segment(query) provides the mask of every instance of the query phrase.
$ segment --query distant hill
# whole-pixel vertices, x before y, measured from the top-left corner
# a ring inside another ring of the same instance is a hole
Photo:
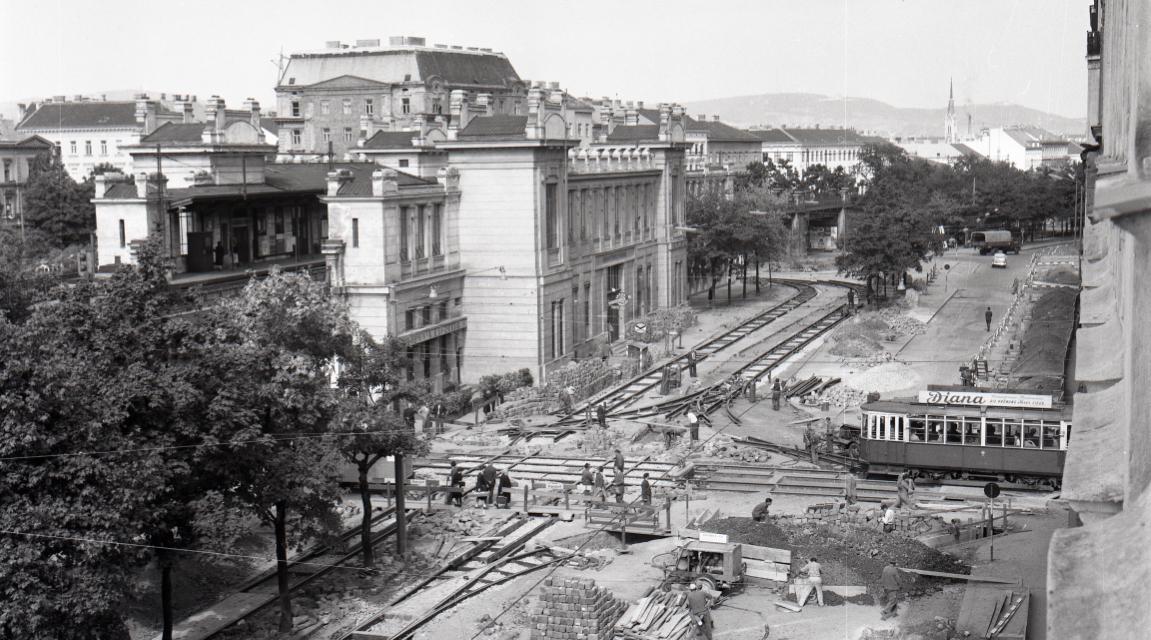
[[[844,99],[816,94],[785,93],[735,97],[685,103],[689,115],[719,115],[726,123],[745,128],[754,125],[805,127],[842,127],[844,123]],[[849,127],[886,136],[943,136],[946,105],[936,109],[901,108],[876,100],[863,98],[847,98],[847,123]],[[971,132],[977,135],[980,129],[1021,125],[1040,126],[1053,132],[1075,137],[1085,135],[1085,119],[1068,118],[1017,105],[1003,104],[956,105],[957,125],[960,136],[966,136],[968,129],[968,113],[971,117]]]

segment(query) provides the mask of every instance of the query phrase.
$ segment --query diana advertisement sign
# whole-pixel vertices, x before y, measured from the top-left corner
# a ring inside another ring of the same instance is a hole
[[[972,391],[920,391],[918,397],[919,403],[942,405],[984,406],[1026,408],[1041,408],[1046,409],[1052,407],[1052,399],[1050,395],[1038,395],[978,392]]]

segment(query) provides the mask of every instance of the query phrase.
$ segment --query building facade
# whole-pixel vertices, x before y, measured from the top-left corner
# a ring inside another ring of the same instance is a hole
[[[32,163],[38,154],[51,152],[55,146],[48,140],[37,135],[29,136],[13,134],[0,137],[0,162],[2,169],[0,176],[0,220],[7,224],[21,224],[24,207],[24,188],[29,176]]]
[[[1016,127],[1012,128],[998,128],[985,130],[980,140],[965,143],[993,161],[1007,162],[1019,169],[1028,170],[1065,163],[1075,159],[1068,154],[1072,144],[1064,137],[1036,127]]]
[[[760,140],[762,160],[770,159],[777,164],[785,162],[802,174],[808,167],[819,164],[833,170],[842,167],[849,172],[858,166],[862,148],[877,139],[864,136],[851,129],[795,128],[773,128],[748,131]]]
[[[381,46],[378,40],[359,41],[355,46],[330,41],[324,50],[293,54],[282,69],[276,88],[280,155],[312,159],[329,154],[347,160],[361,138],[371,139],[376,131],[418,130],[448,121],[451,91],[462,90],[476,101],[487,104],[495,114],[523,114],[527,88],[505,55],[486,49],[425,45],[424,38],[391,38],[389,46]]]

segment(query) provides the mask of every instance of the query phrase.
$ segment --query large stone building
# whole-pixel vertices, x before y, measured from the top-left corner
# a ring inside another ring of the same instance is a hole
[[[752,130],[747,132],[760,140],[763,160],[771,160],[777,164],[785,162],[802,174],[808,167],[819,164],[834,170],[841,167],[849,171],[859,164],[860,153],[865,145],[878,139],[862,135],[851,129],[821,128],[775,128]]]
[[[973,148],[981,155],[994,161],[1007,162],[1019,169],[1028,170],[1067,163],[1076,159],[1068,152],[1078,147],[1064,137],[1037,127],[1013,127],[986,129],[979,140],[967,142],[967,146]]]
[[[686,169],[683,109],[661,104],[656,125],[644,126],[644,134],[616,141],[605,131],[626,131],[602,106],[569,96],[555,85],[535,83],[524,97],[521,115],[495,113],[484,96],[453,89],[444,116],[407,131],[378,130],[352,148],[353,163],[267,162],[270,147],[258,131],[259,106],[250,100],[245,111],[231,112],[213,97],[206,124],[167,124],[129,149],[139,167],[162,167],[167,184],[150,184],[143,172],[131,184],[101,177],[96,186],[100,265],[133,260],[135,239],[161,237],[179,280],[212,278],[204,273],[238,264],[255,270],[276,263],[299,266],[324,264],[335,294],[347,301],[354,318],[376,336],[399,335],[412,343],[413,375],[432,377],[442,374],[474,383],[482,375],[527,367],[543,379],[547,373],[620,338],[626,321],[686,299],[686,238],[683,230]]]
[[[362,137],[371,138],[376,131],[428,130],[447,121],[451,91],[464,90],[473,102],[484,105],[496,114],[525,115],[526,86],[505,55],[489,50],[442,45],[426,46],[424,38],[392,37],[388,46],[380,46],[379,40],[359,40],[355,46],[330,41],[323,50],[293,54],[282,69],[276,88],[279,132],[279,152],[283,156],[311,159],[331,153],[336,158],[346,159]]]
[[[37,135],[52,142],[58,148],[64,165],[72,178],[78,181],[88,177],[94,167],[99,164],[109,164],[121,171],[132,173],[131,154],[124,148],[137,144],[141,138],[165,123],[190,121],[194,119],[195,96],[174,96],[175,102],[166,104],[165,99],[153,99],[144,94],[137,94],[134,101],[107,101],[76,96],[68,102],[63,95],[41,102],[21,106],[16,131],[26,136]]]
[[[1054,532],[1048,552],[1047,637],[1068,640],[1144,638],[1151,627],[1151,408],[1151,325],[1151,280],[1151,177],[1147,171],[1151,150],[1151,114],[1146,107],[1151,95],[1151,63],[1144,53],[1151,44],[1145,25],[1151,24],[1151,4],[1133,0],[1097,0],[1091,10],[1091,31],[1088,35],[1089,93],[1087,121],[1097,144],[1086,149],[1087,183],[1081,262],[1083,288],[1080,297],[1080,326],[1075,340],[1074,433],[1068,445],[1062,494],[1083,526]]]
[[[0,126],[0,162],[2,169],[0,176],[0,219],[6,223],[21,224],[24,207],[24,187],[29,177],[31,165],[37,155],[51,151],[55,146],[48,140],[36,135],[19,134]]]

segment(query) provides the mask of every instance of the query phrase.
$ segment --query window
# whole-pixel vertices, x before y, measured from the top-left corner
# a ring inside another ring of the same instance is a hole
[[[12,182],[11,171],[12,161],[9,159],[4,159],[4,182]]]
[[[409,224],[408,220],[409,214],[409,207],[400,207],[399,216],[400,227],[399,231],[400,239],[400,257],[401,261],[409,261]]]
[[[75,156],[78,152],[78,148],[77,143],[76,141],[70,141],[70,153]]]
[[[326,100],[321,100],[321,115],[330,115],[330,103]]]
[[[557,206],[557,184],[553,183],[545,184],[545,204],[546,248],[551,249],[559,248],[559,226]]]
[[[291,130],[291,144],[296,147],[301,145],[301,130]]]
[[[612,190],[612,202],[613,224],[613,232],[616,236],[620,234],[620,226],[621,204],[620,202],[622,194],[622,190],[617,187]]]
[[[564,326],[563,309],[564,303],[563,299],[551,302],[551,327],[552,331],[551,350],[551,358],[560,358],[564,353]]]
[[[100,143],[100,154],[104,156],[108,155],[107,141],[102,140]]]
[[[638,205],[639,201],[640,187],[638,186],[628,188],[629,196],[629,203],[631,216],[634,221],[633,230],[637,232],[639,231],[641,226],[640,219],[640,214]]]
[[[291,111],[291,117],[296,118],[301,117],[300,102],[297,100],[292,100],[290,105]]]
[[[591,332],[591,315],[590,311],[591,291],[591,283],[585,283],[584,288],[583,313],[584,335],[589,336]]]
[[[365,114],[370,115],[374,115],[374,103],[372,98],[366,98],[365,101]]]
[[[574,244],[576,240],[576,236],[574,224],[575,222],[575,217],[574,213],[576,208],[576,204],[575,199],[576,195],[574,191],[569,190],[568,194],[567,211],[567,237],[569,244]]]
[[[399,167],[404,168],[408,168],[409,166],[409,159],[404,158],[406,159],[401,159],[397,162],[399,162]]]
[[[579,204],[579,215],[580,237],[581,240],[587,240],[587,205],[588,191],[583,189],[580,193]]]
[[[85,155],[90,156],[92,155],[92,141],[88,140],[89,141],[85,141]]]
[[[405,97],[401,99],[401,114],[408,114],[411,112],[410,99]]]
[[[322,132],[322,141],[325,145],[331,142],[331,132],[330,128],[323,128],[321,132]]]
[[[438,256],[442,255],[441,239],[443,230],[442,227],[443,205],[439,204],[433,205],[432,222],[432,256]]]
[[[410,82],[411,80],[411,74],[405,74],[404,79],[405,82]]]
[[[415,328],[415,310],[409,308],[405,310],[405,330],[411,330]]]
[[[598,201],[599,205],[598,209],[600,214],[600,219],[602,223],[602,237],[606,239],[610,238],[610,225],[608,204],[609,190],[604,189],[599,191]]]
[[[644,279],[643,277],[644,271],[642,267],[637,267],[636,272],[636,308],[637,316],[645,314],[646,312],[645,308],[642,306],[644,298]]]
[[[119,221],[119,244],[121,248],[126,248],[126,235],[125,222],[122,218]]]
[[[420,308],[420,314],[421,326],[427,326],[432,324],[432,306],[424,306]]]
[[[352,244],[353,248],[359,248],[359,223],[358,218],[352,218]]]
[[[342,103],[343,115],[352,115],[352,99],[343,99]]]
[[[344,142],[349,143],[353,141],[353,131],[351,127],[346,127],[343,129],[344,135]]]
[[[574,342],[578,343],[582,338],[578,329],[580,325],[576,316],[580,311],[579,294],[580,290],[578,284],[572,287],[571,292],[573,302],[571,311],[572,315],[573,341]]]
[[[643,199],[641,203],[643,222],[643,227],[645,230],[649,228],[649,209],[652,203],[652,185],[648,183],[643,186]]]
[[[416,236],[414,244],[415,256],[417,259],[425,257],[425,230],[426,226],[425,219],[425,206],[419,206],[414,208],[417,217],[416,222]]]
[[[448,300],[443,300],[438,305],[438,321],[444,321],[448,319]]]

